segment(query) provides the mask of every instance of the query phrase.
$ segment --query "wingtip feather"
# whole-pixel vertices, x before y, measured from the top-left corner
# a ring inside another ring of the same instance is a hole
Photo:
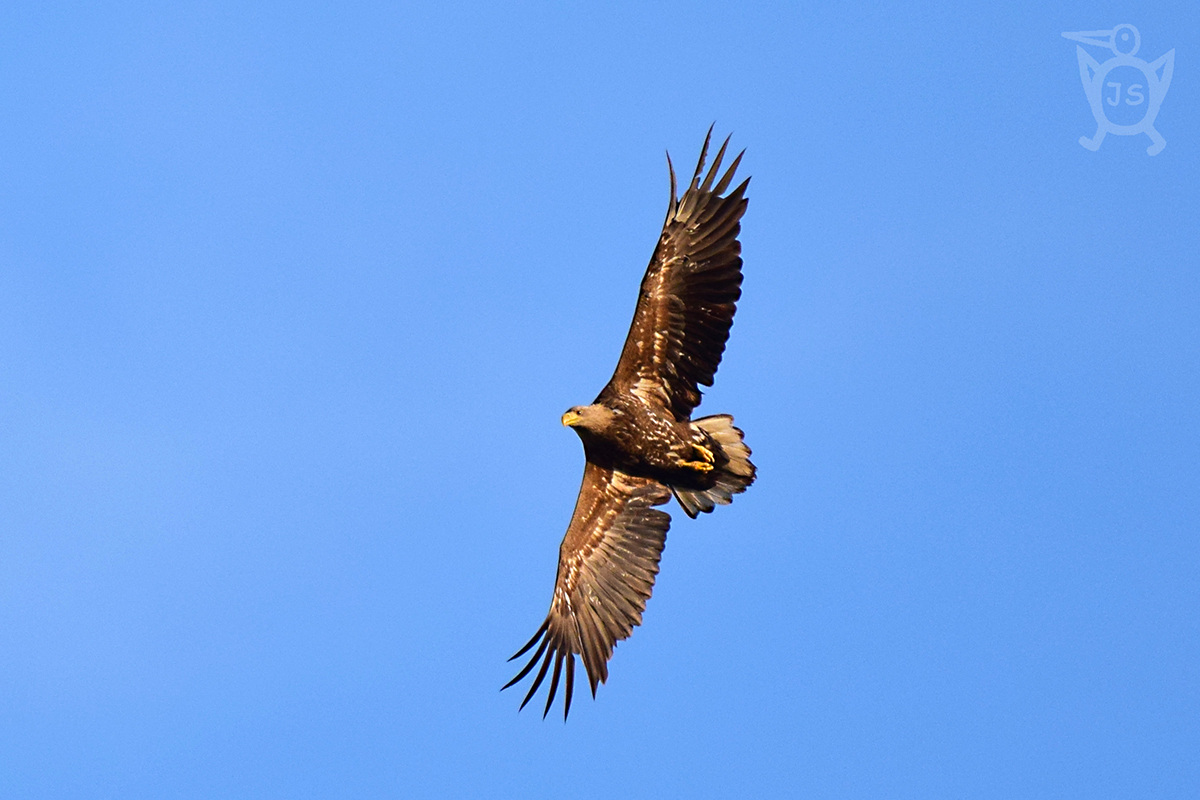
[[[700,192],[708,192],[711,185],[719,170],[732,135],[731,133],[724,141],[718,151],[700,187]],[[716,194],[720,194],[717,190]]]
[[[695,190],[698,186],[703,168],[706,162],[708,150],[709,148],[713,129],[715,126],[715,122],[709,127],[695,171],[689,186],[689,191]]]
[[[556,656],[554,670],[552,675],[551,684],[548,691],[548,695],[543,715],[543,720],[547,716],[556,696],[563,665],[564,655],[563,650],[558,650]]]
[[[574,676],[575,660],[574,655],[570,655],[567,660],[565,693],[564,702],[564,713],[563,718],[565,723],[568,717],[573,697],[574,685]]]
[[[668,151],[666,155],[669,170],[670,192],[670,196],[667,216],[669,221],[675,214],[678,206],[677,189],[677,181],[676,176],[670,156]]]
[[[545,677],[550,664],[551,657],[551,653],[546,653],[542,663],[542,666],[537,675],[529,691],[518,710],[520,712],[530,701],[543,681]]]
[[[735,158],[724,175],[713,190],[713,194],[721,195],[729,185],[746,151],[743,149]]]
[[[507,684],[501,688],[501,692],[514,685],[525,677],[537,663],[545,649],[548,643],[548,639],[542,642],[542,646],[538,649],[525,667],[511,680]]]
[[[549,617],[542,624],[532,638],[516,653],[507,659],[510,662],[518,658],[528,651],[542,636],[546,631],[549,625]]]

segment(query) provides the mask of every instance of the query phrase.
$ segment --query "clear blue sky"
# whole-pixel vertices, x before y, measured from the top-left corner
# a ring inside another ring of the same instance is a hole
[[[423,11],[382,4],[6,3],[0,20],[0,796],[50,798],[707,797],[1188,799],[1200,793],[1200,118],[1197,88],[1200,6],[1179,2],[891,6],[845,3],[709,6],[454,5]],[[693,522],[676,509],[659,582],[642,627],[618,648],[597,701],[578,695],[569,723],[517,709],[507,659],[541,623],[584,461],[577,437],[558,423],[565,407],[591,400],[611,374],[667,203],[664,148],[689,167],[711,122],[746,152],[745,289],[725,360],[701,412],[733,412],[754,449],[760,480],[731,506]],[[1175,75],[1156,122],[1167,149],[1150,158],[1147,136],[1109,136],[1096,153],[1077,143],[1096,131],[1067,32],[1103,29],[1134,23],[1147,61],[1177,47]]]

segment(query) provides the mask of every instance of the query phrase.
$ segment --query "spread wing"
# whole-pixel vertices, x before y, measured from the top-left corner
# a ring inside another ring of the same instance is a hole
[[[582,657],[594,698],[598,684],[607,681],[607,664],[616,642],[628,637],[639,623],[647,600],[651,595],[670,520],[669,515],[652,507],[669,501],[670,491],[658,482],[587,464],[572,519],[561,546],[556,582],[549,614],[531,640],[511,660],[538,646],[527,664],[503,689],[518,683],[541,661],[541,666],[520,708],[529,702],[544,680],[553,659],[554,667],[544,714],[548,714],[558,688],[565,660],[564,720],[569,712],[574,688],[575,655]]]
[[[722,145],[708,173],[701,179],[711,135],[711,127],[691,182],[681,199],[676,200],[676,179],[669,159],[671,198],[664,227],[644,277],[632,324],[613,378],[603,392],[631,392],[650,403],[669,409],[677,420],[687,419],[701,398],[700,385],[711,386],[727,341],[741,290],[740,222],[749,201],[744,197],[749,178],[723,197],[742,158],[740,153],[714,186],[729,139]]]

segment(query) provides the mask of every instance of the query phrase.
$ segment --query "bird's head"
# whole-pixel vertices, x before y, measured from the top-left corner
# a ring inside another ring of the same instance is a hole
[[[586,406],[575,406],[569,409],[563,414],[561,421],[564,426],[598,432],[608,427],[615,415],[614,411],[600,404],[593,404]]]

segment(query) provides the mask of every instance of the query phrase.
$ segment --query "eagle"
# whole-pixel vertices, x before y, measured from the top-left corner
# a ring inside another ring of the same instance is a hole
[[[690,418],[701,399],[700,385],[711,386],[727,341],[741,290],[740,221],[746,210],[748,178],[726,194],[745,150],[718,176],[730,138],[721,145],[708,172],[703,172],[713,131],[710,126],[691,183],[680,198],[669,154],[670,198],[664,226],[642,281],[634,316],[614,374],[591,405],[570,407],[560,420],[582,439],[586,461],[581,488],[560,551],[551,609],[534,636],[509,661],[536,649],[523,669],[503,689],[511,687],[541,665],[520,708],[530,703],[554,663],[543,718],[550,712],[565,668],[564,720],[568,717],[574,690],[575,656],[581,657],[594,699],[598,684],[606,682],[615,643],[631,635],[652,592],[671,517],[657,507],[674,497],[690,519],[726,503],[753,483],[757,472],[742,434],[729,414]]]

